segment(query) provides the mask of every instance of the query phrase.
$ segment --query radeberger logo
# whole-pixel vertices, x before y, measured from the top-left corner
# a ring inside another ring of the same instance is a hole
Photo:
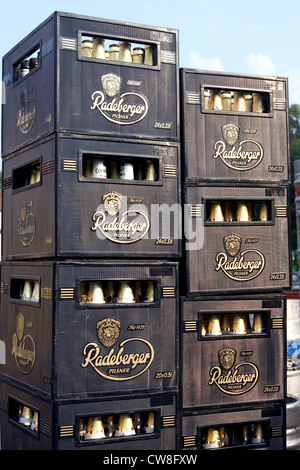
[[[23,246],[29,246],[32,242],[34,238],[35,234],[35,217],[31,211],[32,203],[28,203],[23,199],[20,204],[19,217],[17,221],[17,234]]]
[[[246,281],[251,280],[258,276],[263,271],[265,264],[265,259],[263,255],[259,250],[251,249],[247,249],[240,252],[241,249],[242,239],[238,234],[228,234],[223,240],[225,251],[222,251],[217,254],[215,259],[217,264],[214,269],[217,271],[223,271],[226,276],[236,281]]]
[[[216,159],[219,158],[229,167],[235,170],[243,171],[244,170],[249,170],[257,166],[262,161],[264,154],[262,146],[256,141],[252,139],[248,139],[238,142],[240,131],[240,127],[232,123],[229,123],[222,126],[222,132],[223,140],[218,140],[214,145],[215,154],[212,157]]]
[[[143,338],[129,338],[122,341],[117,345],[116,344],[119,339],[121,326],[121,322],[111,317],[107,317],[97,322],[96,329],[99,342],[90,342],[83,347],[84,362],[80,365],[84,368],[91,366],[97,374],[106,379],[117,381],[124,381],[133,379],[144,373],[150,366],[154,359],[154,349],[150,342]]]
[[[122,82],[122,78],[112,73],[101,76],[102,91],[97,90],[93,92],[91,96],[92,102],[91,109],[93,110],[97,109],[107,120],[120,125],[134,124],[144,119],[148,112],[149,107],[147,98],[140,93],[128,92],[119,95]]]
[[[138,205],[132,205],[129,210],[125,210],[126,201],[122,195],[114,191],[102,195],[103,204],[98,207],[92,218],[94,223],[91,229],[96,232],[99,239],[104,237],[116,243],[132,243],[138,241],[146,235],[150,227],[150,220],[148,214],[141,209]]]
[[[255,364],[248,362],[242,362],[235,365],[236,357],[236,351],[233,349],[228,347],[218,352],[219,365],[211,367],[209,374],[210,375],[209,386],[216,386],[224,393],[232,395],[240,395],[249,392],[257,383],[259,376],[259,371]]]
[[[29,374],[33,368],[35,361],[36,354],[35,349],[35,344],[32,336],[28,334],[24,334],[25,330],[25,319],[23,314],[19,313],[17,317],[16,331],[13,335],[12,340],[12,354],[15,358],[18,369],[24,374]]]
[[[28,99],[26,90],[23,90],[20,96],[20,108],[18,111],[17,122],[17,126],[20,130],[22,134],[27,134],[31,129],[34,123],[35,117],[35,103],[32,99]]]

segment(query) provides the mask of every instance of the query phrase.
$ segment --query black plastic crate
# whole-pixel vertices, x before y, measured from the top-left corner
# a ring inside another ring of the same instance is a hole
[[[272,77],[205,71],[190,69],[181,69],[181,100],[184,177],[186,181],[198,180],[207,181],[246,182],[254,184],[286,184],[291,182],[289,150],[288,97],[288,79],[283,77]]]
[[[178,31],[174,29],[153,27],[66,13],[55,12],[3,57],[3,72],[2,79],[5,84],[6,103],[2,109],[2,153],[5,155],[16,149],[52,132],[73,132],[97,135],[109,135],[179,141],[179,79],[178,56]],[[111,44],[117,44],[120,48],[130,42],[131,51],[130,62],[126,61],[126,52],[116,60],[104,58],[96,52],[96,57],[88,57],[82,48],[83,41],[98,42],[98,47],[108,49]],[[132,62],[133,52],[137,46],[146,57],[143,63]],[[23,72],[25,62],[33,58],[37,61],[33,67]],[[152,60],[147,60],[149,47]]]
[[[267,294],[251,296],[221,296],[194,298],[182,298],[181,307],[180,383],[181,393],[181,408],[190,410],[211,409],[248,404],[254,406],[265,402],[285,400],[286,391],[286,296]]]
[[[178,443],[178,449],[187,450],[234,450],[238,451],[251,450],[285,450],[286,446],[286,419],[285,404],[278,402],[270,403],[263,406],[245,407],[236,407],[232,409],[217,411],[188,414],[181,414],[178,420],[180,429]]]
[[[46,401],[33,394],[27,393],[5,382],[0,382],[1,399],[0,406],[0,420],[2,432],[1,445],[1,450],[124,450],[176,450],[177,412],[177,395],[167,393],[155,396],[146,393],[142,396],[118,397],[110,396],[100,400],[95,399],[79,401]]]
[[[184,295],[237,293],[267,291],[277,291],[290,288],[291,276],[291,264],[290,235],[289,192],[287,187],[280,187],[210,186],[190,183],[185,185],[184,202],[187,207],[185,222],[190,231],[189,238],[193,241],[185,252],[185,262],[186,274],[185,281],[186,289]]]
[[[0,375],[11,379],[20,387],[46,397],[73,398],[92,396],[102,396],[114,394],[178,391],[178,264],[173,262],[137,261],[120,261],[105,260],[94,262],[2,262],[0,339],[6,344],[7,353],[6,364],[0,364]]]
[[[143,257],[172,258],[181,256],[181,214],[180,147],[178,143],[137,140],[99,139],[73,135],[55,134],[10,155],[3,160],[2,260],[60,257],[78,258],[125,257]]]

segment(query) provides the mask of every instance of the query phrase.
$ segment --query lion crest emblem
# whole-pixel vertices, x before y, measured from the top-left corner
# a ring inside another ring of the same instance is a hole
[[[236,352],[234,349],[230,348],[224,348],[218,352],[219,361],[220,365],[223,369],[228,370],[234,365],[236,357]]]
[[[111,317],[108,317],[104,319],[97,322],[96,327],[98,338],[101,343],[106,347],[111,347],[118,339],[120,334],[121,322]]]
[[[114,191],[102,195],[104,196],[102,197],[105,209],[110,215],[117,215],[120,210],[122,203],[123,196],[120,194]]]
[[[231,234],[224,237],[223,241],[226,252],[231,256],[235,256],[240,250],[242,241],[242,239],[239,235],[235,234]]]
[[[108,96],[112,97],[118,94],[120,91],[122,79],[118,76],[112,73],[102,75],[101,79],[102,87],[106,94]]]
[[[222,131],[223,138],[228,145],[233,146],[238,140],[240,132],[240,127],[232,123],[228,123],[230,124],[225,124],[221,127]]]

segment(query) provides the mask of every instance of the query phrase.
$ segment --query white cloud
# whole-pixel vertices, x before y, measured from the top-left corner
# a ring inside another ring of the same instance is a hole
[[[289,105],[296,104],[300,104],[300,72],[299,70],[297,75],[297,73],[293,73],[289,76],[288,77],[289,99]]]
[[[273,76],[276,75],[276,67],[272,62],[270,58],[262,53],[255,54],[251,53],[250,55],[249,53],[247,60],[247,64],[249,71],[249,73],[260,75],[269,75]]]
[[[218,58],[206,58],[202,57],[199,53],[191,51],[188,55],[188,67],[197,69],[210,70],[219,71],[223,71],[223,66],[221,60]]]

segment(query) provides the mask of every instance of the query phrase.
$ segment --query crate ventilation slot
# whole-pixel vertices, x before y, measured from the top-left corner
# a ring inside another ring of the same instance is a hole
[[[64,160],[63,163],[63,170],[66,171],[77,171],[77,164],[76,160]]]
[[[173,287],[163,287],[163,297],[174,297],[175,295],[175,288]]]
[[[70,50],[77,51],[77,40],[73,38],[71,38],[61,37],[61,49],[65,49]]]
[[[287,217],[287,206],[276,206],[275,209],[276,213],[276,217]]]
[[[188,104],[200,104],[200,93],[198,92],[187,92],[186,96],[186,100]]]
[[[60,298],[63,299],[73,299],[74,297],[74,288],[61,288],[60,291]]]
[[[284,323],[283,319],[282,318],[274,319],[276,318],[272,319],[272,328],[275,329],[283,329]]]
[[[60,429],[60,437],[72,437],[74,433],[74,429],[73,425],[68,425],[64,426],[61,426]]]
[[[164,177],[171,177],[176,178],[177,176],[177,168],[174,166],[173,166],[168,165],[164,166]]]
[[[192,435],[193,436],[184,436],[183,441],[184,447],[186,447],[195,446],[196,444],[196,436]]]
[[[41,52],[41,56],[44,57],[48,54],[53,51],[54,45],[54,39],[52,36],[52,38],[48,40],[45,44],[42,45]]]
[[[191,206],[190,209],[190,216],[193,217],[202,217],[202,205],[197,205],[195,206]]]
[[[186,332],[192,332],[197,331],[197,321],[185,321],[184,325],[185,331]]]
[[[175,54],[174,52],[166,51],[162,50],[161,53],[161,62],[166,63],[175,64],[176,62]]]
[[[162,422],[162,424],[164,428],[167,427],[174,427],[175,425],[175,416],[165,416],[167,417],[163,417]]]

